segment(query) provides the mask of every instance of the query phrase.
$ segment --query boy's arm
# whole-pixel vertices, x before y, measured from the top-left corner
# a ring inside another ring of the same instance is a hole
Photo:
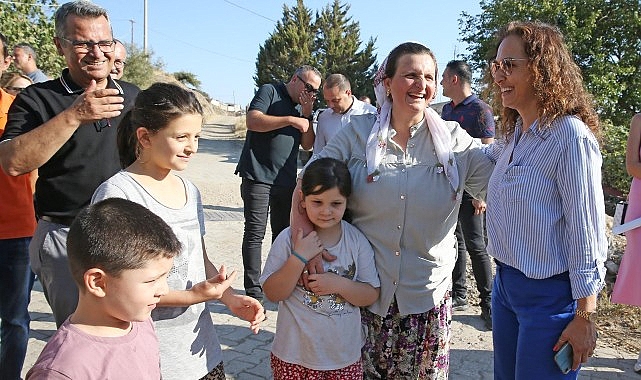
[[[375,288],[369,284],[351,280],[333,273],[328,272],[326,273],[309,275],[309,284],[311,291],[318,295],[338,294],[354,306],[368,306],[375,302],[378,298],[380,293],[380,288]]]

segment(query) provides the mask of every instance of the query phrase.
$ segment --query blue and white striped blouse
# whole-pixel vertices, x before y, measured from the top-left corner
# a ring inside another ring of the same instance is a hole
[[[598,143],[592,133],[582,121],[572,116],[564,116],[554,121],[549,129],[541,131],[536,122],[524,133],[518,125],[512,140],[489,148],[486,153],[497,163],[489,183],[487,201],[488,252],[499,261],[516,268],[530,278],[541,279],[569,271],[573,298],[577,299],[598,293],[604,283],[605,268],[604,264],[607,254],[604,201],[601,183],[601,168],[602,160]]]

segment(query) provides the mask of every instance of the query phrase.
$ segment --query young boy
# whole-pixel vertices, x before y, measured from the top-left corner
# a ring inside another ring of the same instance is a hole
[[[169,226],[159,217],[141,205],[124,199],[111,198],[89,206],[79,213],[70,228],[67,243],[69,262],[71,272],[79,288],[79,301],[75,312],[63,323],[44,348],[33,368],[27,373],[27,379],[160,379],[159,347],[150,316],[160,297],[168,292],[167,275],[173,264],[173,259],[181,250],[181,245]]]

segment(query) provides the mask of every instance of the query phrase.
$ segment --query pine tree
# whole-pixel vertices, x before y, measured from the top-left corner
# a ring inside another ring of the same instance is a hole
[[[312,53],[314,42],[315,28],[311,21],[312,15],[310,10],[303,5],[303,0],[298,0],[296,6],[290,9],[287,5],[283,5],[283,18],[277,22],[275,31],[269,36],[264,45],[259,47],[259,52],[256,64],[256,74],[253,79],[258,87],[264,84],[280,80],[288,81],[296,69],[305,64],[316,66]]]
[[[361,45],[359,24],[348,17],[349,5],[341,4],[339,0],[335,0],[331,5],[327,5],[320,13],[316,12],[314,21],[310,10],[306,8],[302,0],[298,0],[296,6],[292,8],[283,5],[283,18],[277,22],[275,30],[259,49],[256,65],[256,75],[254,79],[257,86],[279,80],[288,81],[296,69],[303,64],[309,64],[315,67],[325,76],[334,73],[345,74],[350,80],[353,93],[358,96],[367,95],[374,100],[372,77],[376,70],[374,48],[375,39],[370,39],[363,49],[359,50]]]
[[[361,44],[359,24],[346,15],[351,7],[347,4],[341,5],[340,0],[334,0],[333,4],[325,7],[320,14],[316,13],[316,21],[317,33],[315,41],[315,49],[314,53],[318,62],[320,71],[327,75],[334,73],[344,74],[350,80],[352,91],[356,96],[367,95],[374,100],[372,78],[374,73],[371,69],[377,56],[373,54],[375,39],[371,38],[363,50],[359,50]]]

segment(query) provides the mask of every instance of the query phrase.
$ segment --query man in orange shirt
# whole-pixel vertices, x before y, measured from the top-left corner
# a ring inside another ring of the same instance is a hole
[[[28,247],[36,225],[33,201],[33,188],[32,177],[36,177],[35,172],[14,177],[9,176],[0,169],[0,335],[0,379],[20,379],[28,342],[30,320],[28,310],[31,289],[34,277],[29,264],[29,254]],[[7,112],[15,97],[0,89],[0,135],[2,135],[7,121]],[[0,33],[0,75],[9,65],[10,59],[5,36]]]

